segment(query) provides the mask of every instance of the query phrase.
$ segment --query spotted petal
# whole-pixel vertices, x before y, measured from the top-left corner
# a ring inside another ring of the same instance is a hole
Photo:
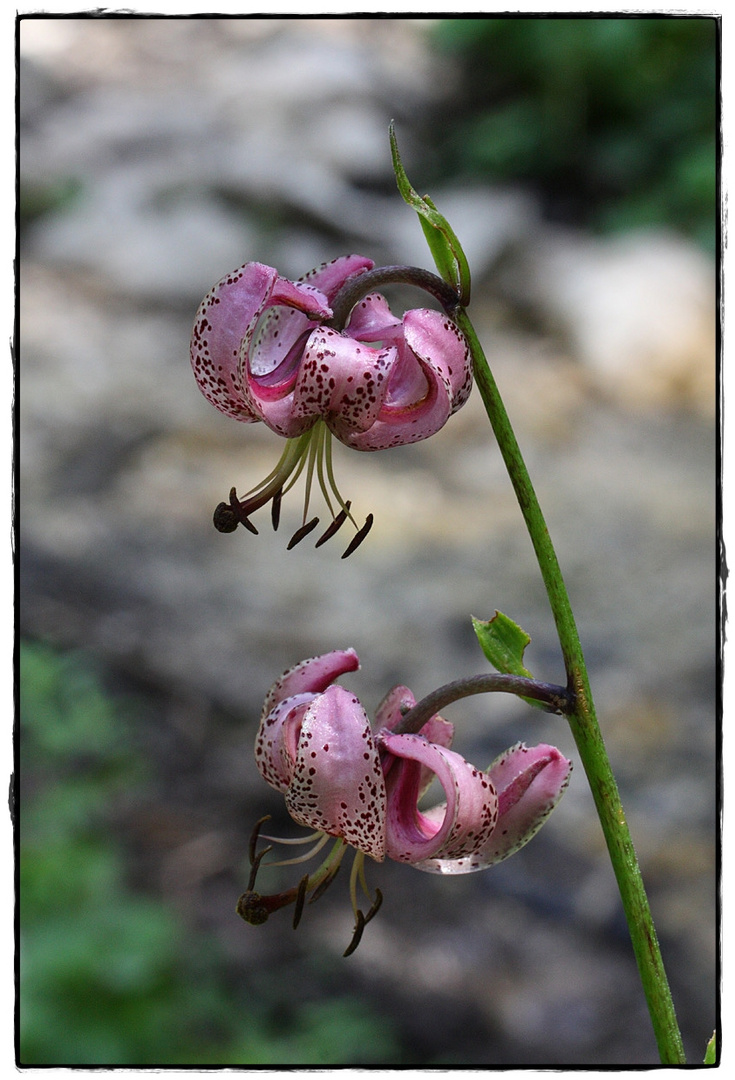
[[[415,697],[409,688],[399,685],[392,688],[380,703],[375,715],[375,729],[380,733],[383,728],[392,732],[403,718],[405,712],[411,709],[416,703]],[[454,736],[454,725],[436,714],[426,722],[418,733],[430,742],[449,749]],[[433,771],[429,768],[422,766],[418,789],[419,800],[430,785],[434,775]],[[395,761],[399,760],[386,752],[382,758],[386,776]]]
[[[381,411],[393,368],[398,358],[397,350],[393,347],[377,350],[328,328],[319,328],[312,333],[306,346],[295,386],[292,409],[294,419],[322,417],[340,440],[347,441],[352,432],[365,432],[373,426]]]
[[[530,748],[521,742],[499,757],[487,771],[498,792],[499,806],[499,820],[495,834],[481,852],[483,865],[491,865],[516,852],[530,840],[541,827],[560,799],[568,784],[573,764],[555,747],[543,744]]]
[[[253,326],[267,307],[279,305],[297,309],[312,319],[319,320],[331,317],[331,311],[325,295],[311,284],[291,282],[279,276],[275,269],[256,262],[243,265],[223,278],[209,290],[200,305],[195,318],[190,347],[191,364],[198,384],[204,396],[222,412],[239,420],[249,422],[260,419],[243,395],[239,369],[240,347],[248,328]]]
[[[466,340],[454,323],[445,314],[429,309],[414,309],[404,315],[401,335],[387,328],[382,341],[395,343],[400,359],[392,366],[390,379],[376,420],[368,430],[349,432],[338,436],[347,444],[358,450],[376,450],[418,441],[430,436],[440,429],[451,415],[468,399],[472,383],[471,358]]]
[[[346,650],[336,650],[304,660],[289,669],[273,684],[266,697],[262,712],[264,718],[276,704],[291,696],[306,693],[316,694],[322,692],[336,679],[342,675],[357,670],[359,666],[359,659],[354,649],[350,648]]]
[[[497,791],[499,811],[498,822],[490,837],[473,852],[459,859],[433,858],[414,864],[419,870],[442,874],[460,874],[484,869],[501,861],[516,852],[530,840],[541,827],[558,802],[567,786],[572,766],[556,747],[542,744],[531,748],[519,743],[498,758],[486,773]]]
[[[383,860],[385,852],[386,791],[380,760],[367,715],[355,696],[341,686],[331,686],[312,700],[304,715],[298,742],[293,779],[286,794],[286,805],[293,819],[303,825],[339,837],[377,860]]]
[[[382,748],[399,760],[392,765],[387,777],[388,813],[386,821],[386,852],[390,858],[420,866],[427,860],[460,859],[485,844],[492,834],[498,815],[498,802],[495,790],[488,776],[473,767],[455,752],[430,742],[424,736],[408,734],[394,735],[383,729],[378,737]],[[418,800],[425,769],[436,775],[446,795],[446,802],[433,813],[424,813],[418,809]]]
[[[385,297],[378,293],[373,293],[367,295],[358,302],[351,312],[345,332],[357,340],[368,342],[374,342],[383,341],[387,338],[402,333],[402,320],[394,316]]]
[[[316,288],[326,296],[331,303],[348,280],[374,267],[374,263],[371,259],[358,255],[353,254],[339,257],[329,262],[325,262],[299,279],[299,283],[305,283]]]
[[[301,693],[278,702],[262,719],[255,742],[255,758],[257,767],[266,782],[279,791],[286,793],[293,777],[298,740],[305,711],[314,698],[312,693]]]

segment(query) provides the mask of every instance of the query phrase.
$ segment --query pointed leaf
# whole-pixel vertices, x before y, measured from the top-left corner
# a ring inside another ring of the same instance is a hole
[[[390,139],[394,171],[399,191],[404,200],[416,210],[429,247],[440,275],[449,284],[459,292],[461,303],[466,306],[469,302],[471,283],[469,265],[459,240],[445,217],[439,212],[429,196],[420,197],[409,181],[400,157],[394,126],[390,125]]]
[[[531,639],[519,626],[501,612],[497,611],[492,619],[485,621],[472,617],[473,627],[481,647],[486,657],[498,672],[532,678],[530,671],[523,664],[524,651]],[[537,708],[545,708],[540,702],[524,697],[524,701]]]
[[[709,1065],[716,1065],[717,1059],[716,1032],[713,1032],[713,1034],[708,1042],[704,1059],[704,1064]]]
[[[533,677],[523,663],[524,652],[531,639],[519,626],[501,612],[497,611],[492,619],[485,621],[472,617],[473,627],[485,656],[499,672],[528,677]]]

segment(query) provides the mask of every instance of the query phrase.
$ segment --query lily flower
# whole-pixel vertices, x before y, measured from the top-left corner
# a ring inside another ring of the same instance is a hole
[[[357,908],[357,884],[370,900],[364,873],[365,854],[378,862],[387,857],[432,873],[459,874],[487,868],[517,851],[539,830],[567,787],[572,764],[553,746],[526,747],[521,742],[501,755],[487,771],[480,771],[451,749],[454,726],[436,714],[415,735],[393,731],[416,700],[405,686],[393,688],[376,713],[375,734],[357,697],[333,681],[360,666],[356,653],[350,649],[312,658],[287,671],[267,693],[255,746],[256,762],[263,778],[285,796],[287,809],[294,821],[312,830],[303,841],[264,837],[274,842],[312,844],[306,854],[275,865],[308,861],[334,837],[330,853],[314,874],[305,876],[298,887],[265,898],[255,891],[255,878],[262,858],[271,848],[255,853],[261,822],[251,842],[252,873],[248,887],[238,903],[238,912],[247,922],[260,923],[279,908],[295,902],[297,923],[309,892],[313,902],[333,879],[349,846],[356,850],[349,884],[356,931],[347,953],[355,948],[366,923],[376,912],[382,898],[378,890],[366,915]],[[428,810],[419,810],[419,801],[435,776],[444,790],[445,801]]]
[[[191,364],[200,390],[213,405],[228,416],[246,423],[260,421],[289,441],[275,469],[241,500],[233,489],[228,503],[221,503],[214,515],[219,531],[233,531],[239,523],[256,532],[249,517],[261,506],[271,502],[274,528],[278,525],[281,497],[307,468],[303,525],[291,546],[315,527],[319,519],[307,523],[310,490],[315,472],[333,522],[317,543],[324,543],[350,515],[350,506],[336,488],[331,457],[331,436],[357,450],[372,451],[418,441],[435,433],[468,398],[472,381],[470,354],[466,340],[448,314],[430,309],[414,309],[397,318],[381,294],[369,291],[373,261],[359,255],[348,255],[322,265],[294,283],[280,276],[275,269],[256,262],[247,263],[225,277],[210,289],[197,310],[190,346]],[[333,326],[333,305],[346,285],[367,274],[365,293],[356,297],[342,327]]]
[[[568,784],[572,765],[557,748],[544,744],[530,748],[520,742],[500,755],[485,772],[480,772],[450,749],[455,729],[451,723],[436,715],[423,726],[419,734],[394,734],[391,730],[416,702],[408,688],[397,686],[383,701],[376,716],[377,741],[382,753],[387,788],[386,855],[395,860],[409,863],[416,869],[443,874],[462,874],[490,867],[519,850],[534,836],[556,805]],[[447,800],[426,811],[419,810],[419,801],[436,775]]]

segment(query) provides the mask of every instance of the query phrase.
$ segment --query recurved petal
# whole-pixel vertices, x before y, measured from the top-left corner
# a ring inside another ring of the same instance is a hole
[[[313,699],[314,695],[310,693],[301,693],[280,701],[266,714],[261,719],[255,743],[255,756],[256,764],[263,778],[273,787],[280,791],[285,792],[292,780],[301,725],[306,708]]]
[[[442,313],[428,309],[413,309],[406,312],[403,322],[406,343],[415,355],[439,375],[447,380],[451,389],[452,412],[456,411],[468,399],[472,386],[472,372],[471,357],[468,344],[463,334],[452,320]]]
[[[445,874],[462,874],[484,869],[512,855],[528,842],[543,824],[560,799],[568,783],[572,765],[555,747],[545,745],[529,748],[522,744],[518,744],[497,758],[487,773],[498,791],[499,815],[495,830],[480,849],[460,859],[435,858],[427,860],[416,868],[431,872]]]
[[[361,299],[354,307],[345,330],[346,334],[357,339],[368,342],[382,341],[402,332],[402,320],[394,316],[386,300],[381,294],[373,293]]]
[[[345,650],[336,650],[304,660],[286,671],[271,687],[266,697],[261,716],[265,717],[278,702],[297,694],[306,693],[316,694],[323,691],[338,677],[359,668],[359,659],[354,649],[350,648]]]
[[[271,309],[261,321],[265,326],[265,341],[259,339],[255,347],[251,346],[253,327],[249,329],[242,343],[240,365],[242,397],[253,414],[275,432],[285,438],[296,438],[313,426],[318,416],[309,414],[294,415],[294,391],[309,340],[316,324],[308,320],[299,312],[280,307]],[[283,316],[282,335],[278,334],[278,324]],[[266,368],[266,362],[275,366]]]
[[[568,784],[573,764],[555,747],[544,744],[533,747],[520,743],[508,750],[495,761],[487,773],[498,791],[499,819],[495,832],[480,854],[483,865],[488,866],[505,859],[526,844],[541,827],[559,801]]]
[[[379,732],[384,728],[391,732],[400,723],[404,716],[416,703],[414,695],[409,688],[399,685],[389,691],[379,705],[375,715],[374,729]],[[425,723],[419,733],[430,742],[447,748],[451,747],[454,731],[454,724],[437,715]],[[430,785],[434,774],[429,768],[422,767],[419,784],[418,799]],[[391,754],[385,753],[383,763],[386,776],[396,759]]]
[[[404,711],[408,711],[416,704],[416,700],[411,690],[403,685],[397,685],[390,690],[381,701],[375,713],[375,730],[378,731],[382,728],[393,729],[403,717]]]
[[[300,732],[293,778],[286,795],[286,803],[291,816],[300,824],[339,837],[377,860],[383,860],[385,852],[386,793],[383,773],[367,715],[355,696],[341,686],[331,686],[314,698],[305,711]]]
[[[346,441],[345,436],[352,431],[365,431],[373,425],[381,409],[391,371],[398,355],[394,348],[377,350],[327,328],[316,328],[309,337],[298,372],[293,397],[292,415],[295,419],[309,417],[322,417],[340,440]]]
[[[217,282],[202,300],[196,315],[190,345],[190,358],[196,380],[204,396],[222,412],[239,420],[250,421],[258,419],[243,396],[238,369],[241,342],[249,327],[254,326],[260,314],[271,304],[283,304],[296,308],[314,318],[330,318],[331,312],[325,296],[313,287],[290,282],[280,277],[275,269],[256,262],[243,265]]]
[[[302,277],[299,282],[314,286],[320,290],[331,302],[348,279],[373,268],[374,262],[370,259],[353,253],[322,264]]]
[[[380,411],[374,424],[367,430],[349,434],[342,439],[357,450],[378,450],[423,440],[438,431],[467,398],[471,388],[472,375],[468,347],[462,334],[447,316],[429,309],[417,309],[406,312],[403,321],[403,336],[399,343],[399,360],[393,367]],[[398,341],[395,335],[389,340]]]
[[[392,765],[387,778],[388,810],[386,825],[386,852],[392,859],[421,866],[425,860],[458,859],[482,847],[491,835],[496,823],[498,811],[496,793],[488,776],[476,769],[455,752],[430,742],[421,735],[394,735],[385,730],[380,733],[379,740],[382,747],[400,760]],[[435,774],[446,794],[446,803],[425,814],[417,808],[425,769]]]

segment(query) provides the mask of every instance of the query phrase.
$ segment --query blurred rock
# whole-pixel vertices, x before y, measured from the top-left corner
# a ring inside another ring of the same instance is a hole
[[[581,234],[542,228],[509,262],[502,279],[503,291],[564,340],[600,390],[625,407],[645,411],[686,408],[711,419],[714,415],[717,318],[713,261],[691,242],[670,232],[644,231],[601,241]]]

